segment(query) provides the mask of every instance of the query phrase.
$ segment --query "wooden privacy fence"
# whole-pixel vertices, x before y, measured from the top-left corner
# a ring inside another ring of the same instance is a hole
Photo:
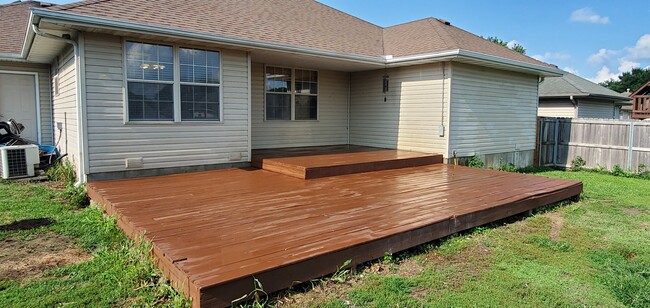
[[[603,167],[611,169],[616,165],[634,171],[641,165],[650,166],[650,121],[631,121],[596,119],[551,118],[541,117],[538,120],[538,136],[537,149],[539,165],[547,166],[570,167],[573,160],[579,155],[585,160],[587,168]]]

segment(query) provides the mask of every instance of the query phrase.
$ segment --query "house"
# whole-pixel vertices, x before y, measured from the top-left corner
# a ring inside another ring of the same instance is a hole
[[[429,18],[384,28],[311,0],[281,0],[272,2],[258,0],[180,1],[91,0],[58,6],[46,6],[32,1],[5,5],[2,12],[25,22],[7,23],[2,26],[21,25],[12,35],[12,43],[2,47],[2,71],[31,73],[38,78],[37,139],[44,143],[56,143],[76,166],[80,181],[151,175],[249,165],[253,149],[349,144],[443,154],[445,160],[479,155],[493,166],[506,162],[525,167],[533,163],[539,80],[563,75],[557,68],[480,38],[440,19]],[[32,98],[10,98],[2,98],[11,104],[33,104]],[[16,113],[16,106],[1,109],[5,116]],[[28,95],[25,89],[9,95]]]
[[[634,92],[629,95],[631,97],[632,101],[631,118],[634,119],[641,120],[650,119],[650,81],[646,83]]]
[[[632,113],[633,101],[631,105],[626,105],[621,107],[620,113],[620,117],[618,117],[622,120],[628,120],[632,119]],[[631,93],[632,94],[628,88],[625,92],[621,93],[621,94],[625,96],[630,97]]]
[[[611,90],[568,72],[564,71],[562,77],[549,77],[539,84],[539,100],[538,115],[545,117],[582,118],[618,119],[621,107],[630,104],[630,98],[624,95]]]

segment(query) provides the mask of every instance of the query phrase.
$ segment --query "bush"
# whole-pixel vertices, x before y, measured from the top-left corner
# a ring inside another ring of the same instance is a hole
[[[615,165],[612,170],[612,175],[617,176],[627,176],[628,174],[625,170],[618,165]]]
[[[586,164],[586,162],[581,156],[577,156],[571,163],[571,170],[574,171],[579,171],[583,169]]]
[[[467,166],[475,168],[482,168],[484,167],[484,163],[482,159],[479,156],[475,155],[468,160]]]

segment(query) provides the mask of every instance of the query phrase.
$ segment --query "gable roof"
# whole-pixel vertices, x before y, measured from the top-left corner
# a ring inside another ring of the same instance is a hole
[[[0,6],[0,33],[2,33],[2,44],[0,44],[0,53],[9,54],[20,54],[22,49],[26,32],[31,7],[41,7],[41,3],[37,1],[26,1],[22,2],[18,1]]]
[[[649,81],[643,85],[633,93],[629,95],[631,97],[639,95],[650,95],[650,81]]]
[[[454,26],[450,23],[441,19],[431,18],[424,19],[415,21],[390,27],[384,29],[383,33],[385,53],[386,55],[405,56],[459,49],[477,52],[532,64],[550,67],[555,67],[522,54],[504,46],[497,44]]]
[[[553,66],[536,60],[484,39],[434,18],[429,18],[385,28],[373,24],[315,1],[309,0],[221,0],[146,1],[127,0],[89,0],[54,7],[49,10],[76,16],[89,17],[97,19],[118,21],[135,25],[144,25],[221,37],[319,50],[348,55],[370,57],[377,61],[381,58],[415,56],[450,51],[469,51],[542,68],[555,74],[556,70]]]
[[[563,77],[547,77],[539,86],[539,98],[564,97],[568,97],[572,96],[577,97],[589,97],[604,98],[625,101],[629,101],[630,98],[622,94],[601,86],[590,81],[565,71]]]

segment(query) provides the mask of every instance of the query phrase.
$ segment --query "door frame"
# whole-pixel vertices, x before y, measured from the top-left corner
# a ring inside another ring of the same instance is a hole
[[[35,102],[36,106],[35,107],[36,112],[37,134],[37,143],[41,144],[41,139],[42,135],[41,126],[40,102],[39,80],[39,76],[38,72],[13,71],[11,70],[0,70],[0,74],[5,74],[26,75],[30,75],[34,77]]]

